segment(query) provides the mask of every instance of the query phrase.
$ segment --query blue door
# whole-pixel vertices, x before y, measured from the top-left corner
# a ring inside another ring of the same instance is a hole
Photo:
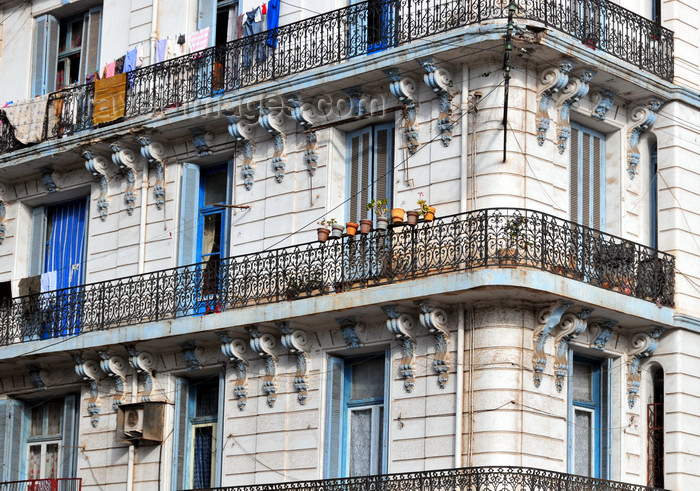
[[[395,45],[395,34],[397,30],[397,0],[366,0],[361,2],[350,1],[355,6],[348,11],[349,18],[347,23],[350,25],[348,45],[350,57],[365,54],[371,54]]]

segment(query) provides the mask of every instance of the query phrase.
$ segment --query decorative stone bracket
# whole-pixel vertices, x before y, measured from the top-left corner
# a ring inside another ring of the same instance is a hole
[[[415,371],[413,365],[414,354],[416,343],[414,337],[409,333],[413,328],[413,322],[410,315],[398,312],[398,306],[394,304],[390,304],[381,307],[388,317],[386,322],[388,330],[397,338],[402,342],[402,352],[403,356],[399,366],[400,373],[404,379],[404,387],[407,392],[412,392],[415,384]]]
[[[559,323],[563,315],[573,304],[571,301],[560,301],[543,309],[539,312],[537,317],[541,325],[534,330],[533,337],[534,350],[533,357],[533,380],[535,387],[539,387],[541,383],[541,377],[547,364],[547,360],[545,350],[545,344],[554,329]]]
[[[154,196],[157,210],[162,210],[165,203],[165,164],[164,160],[165,156],[165,147],[161,142],[153,141],[148,137],[143,136],[138,138],[141,147],[140,151],[143,157],[154,167],[156,175],[156,181],[154,187]]]
[[[188,367],[188,370],[197,370],[201,368],[201,362],[200,358],[204,350],[200,347],[198,347],[194,341],[188,341],[180,343],[182,351],[183,358]]]
[[[637,169],[640,159],[640,154],[638,145],[642,134],[650,129],[656,120],[657,116],[657,112],[663,101],[656,98],[652,98],[647,107],[640,107],[636,109],[631,118],[635,123],[629,131],[629,145],[627,157],[628,161],[628,173],[633,180],[637,173]]]
[[[109,201],[108,196],[109,191],[107,175],[107,168],[108,164],[106,158],[95,154],[90,151],[84,151],[83,155],[85,159],[85,167],[97,180],[100,186],[100,193],[97,202],[101,221],[106,221],[108,214]]]
[[[255,167],[253,160],[254,153],[253,128],[249,125],[244,123],[236,117],[231,116],[227,118],[229,123],[228,128],[228,132],[236,141],[241,143],[243,147],[243,163],[241,172],[246,190],[250,191],[254,183]]]
[[[448,381],[449,365],[447,361],[447,354],[450,338],[447,321],[447,314],[445,310],[433,306],[427,301],[419,301],[415,303],[420,312],[419,317],[420,322],[424,328],[434,336],[436,353],[433,363],[433,369],[438,375],[438,383],[441,389],[445,389]]]
[[[559,102],[559,124],[558,141],[557,145],[560,154],[565,153],[567,146],[567,142],[571,135],[570,116],[570,108],[589,92],[589,82],[597,72],[588,69],[584,69],[583,73],[566,86],[562,92]]]
[[[127,208],[127,214],[132,217],[135,206],[136,199],[135,188],[136,157],[133,151],[125,147],[120,142],[113,142],[108,145],[112,151],[112,160],[121,170],[126,179],[127,184],[125,192],[125,201]]]
[[[614,104],[614,97],[617,93],[611,89],[602,88],[601,90],[591,94],[591,99],[595,106],[592,112],[593,117],[602,121],[605,120],[607,114]]]
[[[144,381],[143,386],[143,390],[141,393],[141,401],[150,401],[153,388],[154,370],[155,361],[152,355],[147,352],[139,352],[133,347],[128,347],[127,350],[129,354],[129,362],[137,373],[142,375]]]
[[[300,405],[305,405],[308,397],[308,377],[309,355],[306,350],[308,344],[308,340],[306,334],[303,330],[292,330],[289,322],[285,321],[276,323],[282,334],[281,339],[282,344],[288,351],[296,356],[296,372],[294,380],[294,385],[298,395],[298,401]]]
[[[391,80],[390,87],[390,91],[399,101],[402,105],[404,120],[404,136],[409,155],[414,155],[417,151],[419,147],[419,143],[418,138],[419,134],[416,125],[417,112],[416,103],[417,87],[415,81],[407,77],[402,77],[398,69],[392,68],[383,71]]]
[[[205,157],[212,154],[211,148],[214,142],[214,134],[201,127],[197,127],[189,129],[193,137],[192,142],[198,153],[198,157]]]
[[[568,373],[568,343],[586,330],[587,324],[587,320],[593,310],[587,309],[583,309],[580,314],[576,315],[570,313],[563,316],[559,325],[560,331],[555,340],[555,349],[556,355],[554,368],[555,374],[555,385],[558,392],[562,391],[563,385]]]
[[[125,393],[126,381],[126,362],[119,356],[110,355],[104,351],[97,352],[101,358],[100,365],[101,370],[115,381],[115,389],[119,397],[115,397],[113,401],[113,408],[116,409],[123,401]]]
[[[353,116],[357,117],[366,115],[368,111],[368,107],[370,103],[369,99],[370,99],[369,95],[363,92],[361,84],[355,86],[349,87],[342,90],[350,100],[350,106]]]
[[[47,190],[48,195],[49,194],[57,192],[58,187],[55,181],[55,174],[53,170],[49,167],[45,167],[40,169],[41,175],[41,180]]]
[[[549,67],[542,72],[539,77],[541,87],[538,97],[537,132],[538,145],[542,146],[546,140],[546,137],[551,121],[549,114],[549,106],[553,96],[555,94],[566,87],[568,83],[568,75],[575,63],[567,59],[563,59],[557,68]]]
[[[656,327],[649,333],[639,333],[633,336],[631,340],[632,350],[628,355],[628,370],[627,381],[628,403],[630,409],[634,408],[641,382],[641,375],[639,372],[639,365],[642,358],[648,357],[655,351],[658,346],[658,340],[663,332],[662,327]]]
[[[78,375],[89,384],[91,397],[88,401],[87,409],[91,419],[91,424],[93,428],[98,427],[100,410],[99,397],[100,372],[98,362],[93,360],[83,360],[81,355],[74,355],[75,364],[75,370]]]
[[[347,345],[347,349],[352,349],[361,347],[364,343],[358,333],[358,331],[364,327],[362,323],[358,322],[354,316],[350,316],[345,318],[336,318],[336,320],[340,326],[341,334],[345,340]]]
[[[619,322],[607,319],[601,319],[590,323],[590,338],[592,341],[592,347],[597,350],[602,351],[604,350],[607,343],[611,337],[613,332],[612,329]]]
[[[272,351],[276,345],[274,337],[270,334],[261,334],[257,328],[253,327],[246,327],[251,337],[250,346],[261,357],[265,360],[265,375],[262,390],[267,396],[267,403],[269,407],[273,408],[277,398],[277,389],[276,376],[278,359]]]
[[[316,131],[312,130],[314,113],[312,104],[304,103],[295,95],[289,95],[286,99],[292,107],[291,114],[293,118],[306,132],[306,138],[307,142],[304,157],[310,177],[314,175],[318,165],[318,160],[317,143],[318,143]]]
[[[274,152],[272,161],[272,165],[276,180],[279,184],[283,181],[285,174],[285,170],[286,164],[284,160],[286,138],[283,132],[284,119],[283,118],[283,112],[279,111],[274,115],[269,108],[264,103],[259,105],[260,116],[259,123],[263,129],[272,135],[274,140]]]
[[[227,333],[218,333],[222,343],[221,348],[222,353],[233,363],[237,378],[234,387],[234,394],[238,401],[238,407],[240,411],[244,410],[247,404],[248,390],[247,380],[248,362],[244,357],[247,350],[247,343],[241,339],[231,339]]]
[[[454,127],[453,118],[452,100],[456,92],[453,88],[452,75],[444,68],[439,68],[433,58],[427,57],[417,61],[425,71],[424,80],[426,84],[438,97],[440,101],[440,114],[438,122],[438,128],[441,135],[443,146],[448,147],[452,139]]]
[[[48,375],[48,371],[44,369],[38,364],[27,364],[27,368],[29,372],[29,377],[33,387],[35,391],[42,391],[46,389],[46,376]]]

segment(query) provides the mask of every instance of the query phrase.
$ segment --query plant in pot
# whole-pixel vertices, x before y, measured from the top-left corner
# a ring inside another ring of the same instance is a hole
[[[524,229],[527,223],[527,218],[523,216],[517,216],[509,219],[504,230],[506,235],[506,247],[499,249],[498,254],[500,267],[514,267],[519,263],[518,256],[519,249],[527,250],[531,243],[526,238]]]
[[[388,201],[387,199],[375,200],[374,199],[368,203],[366,209],[374,212],[376,220],[376,228],[379,230],[385,230],[388,228],[389,220],[387,217],[387,211],[388,213],[387,205]],[[403,220],[403,215],[400,219]]]
[[[318,222],[319,228],[317,228],[318,240],[320,242],[326,242],[329,236],[331,230],[330,229],[331,225],[330,220],[324,219]]]
[[[424,193],[420,192],[419,195],[419,199],[416,201],[419,206],[419,216],[423,217],[424,221],[432,221],[434,218],[436,209],[435,207],[429,206],[424,198]]]
[[[345,227],[346,229],[346,234],[351,237],[355,236],[359,227],[359,224],[354,222],[347,222]]]
[[[405,210],[401,208],[393,208],[391,211],[391,219],[393,224],[399,224],[403,223],[405,212]]]
[[[343,224],[338,224],[336,218],[331,218],[326,221],[326,225],[331,227],[331,231],[330,236],[332,238],[341,238],[343,234],[344,228]]]

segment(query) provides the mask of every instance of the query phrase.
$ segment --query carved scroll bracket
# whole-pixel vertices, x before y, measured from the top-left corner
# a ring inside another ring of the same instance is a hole
[[[180,347],[182,351],[183,358],[188,367],[189,370],[197,370],[201,368],[201,356],[204,351],[202,347],[197,346],[194,341],[188,341],[180,343]]]
[[[316,131],[312,130],[315,114],[312,105],[308,103],[304,103],[295,95],[291,95],[286,98],[292,108],[291,113],[293,118],[306,132],[306,138],[307,142],[304,157],[310,177],[314,175],[318,166],[317,136]]]
[[[587,320],[593,310],[589,309],[583,309],[578,315],[572,314],[564,314],[559,325],[560,331],[555,340],[555,356],[556,356],[554,368],[556,378],[555,383],[557,391],[561,392],[565,380],[568,374],[568,343],[585,331],[587,324]]]
[[[628,173],[633,180],[637,173],[637,167],[640,160],[639,141],[643,133],[649,130],[657,119],[657,112],[663,101],[656,98],[652,98],[647,107],[641,107],[636,109],[631,118],[634,124],[629,131],[628,145],[629,144],[627,157],[628,161]]]
[[[363,116],[368,113],[368,109],[370,105],[370,95],[364,92],[361,85],[354,86],[343,89],[343,92],[346,94],[350,101],[350,108],[354,117]]]
[[[440,132],[443,146],[448,147],[452,139],[454,127],[453,116],[452,100],[456,92],[453,88],[452,76],[448,70],[444,68],[439,68],[433,58],[427,57],[417,61],[425,71],[424,80],[426,84],[438,97],[440,101],[440,114],[438,122],[438,128]]]
[[[541,86],[538,96],[537,133],[538,145],[543,146],[546,139],[547,132],[550,126],[551,122],[549,114],[549,106],[553,96],[555,94],[566,87],[568,83],[568,74],[574,66],[574,62],[564,58],[556,68],[550,67],[544,70],[539,77],[539,82]]]
[[[257,328],[253,327],[246,327],[251,337],[250,346],[261,357],[265,360],[265,375],[262,389],[267,396],[267,403],[269,407],[273,408],[277,398],[277,383],[276,379],[278,359],[272,350],[276,345],[274,337],[270,334],[261,334]]]
[[[418,138],[419,134],[416,126],[417,110],[416,106],[417,86],[414,80],[410,78],[401,76],[398,69],[392,68],[383,71],[391,80],[390,87],[390,91],[399,101],[402,105],[404,120],[404,137],[409,155],[414,155],[417,151],[419,147],[419,143]]]
[[[150,401],[153,388],[154,372],[155,361],[152,355],[147,352],[139,352],[133,347],[128,347],[127,350],[129,354],[129,362],[136,372],[142,376],[144,381],[143,386],[143,390],[141,393],[141,401]]]
[[[562,92],[559,102],[559,124],[558,141],[557,146],[561,155],[566,151],[568,140],[571,134],[570,117],[570,108],[589,92],[589,82],[597,72],[588,69],[584,69],[582,74],[567,85]]]
[[[298,401],[300,405],[305,405],[308,397],[308,371],[310,359],[307,349],[308,347],[308,341],[306,333],[302,330],[293,330],[288,321],[278,322],[277,325],[282,334],[281,339],[281,343],[288,351],[296,356],[296,372],[294,380],[294,385],[298,395]]]
[[[382,306],[382,309],[386,314],[388,318],[386,322],[388,330],[397,338],[402,342],[402,359],[399,366],[400,373],[404,379],[404,387],[407,392],[412,392],[415,384],[415,371],[413,366],[414,354],[416,344],[415,339],[411,334],[413,327],[413,321],[410,315],[398,312],[398,306],[393,304]]]
[[[27,368],[29,372],[29,377],[33,387],[35,391],[41,391],[46,390],[46,385],[47,381],[46,378],[48,374],[47,370],[42,368],[39,364],[26,364]]]
[[[130,149],[125,147],[119,142],[113,142],[108,145],[112,151],[112,160],[121,170],[126,180],[127,184],[125,192],[125,201],[127,208],[127,214],[132,217],[136,202],[135,185],[136,157],[134,152]]]
[[[122,403],[125,395],[126,379],[126,363],[120,356],[110,355],[105,351],[98,352],[101,359],[100,364],[102,371],[115,381],[115,389],[118,395],[113,401],[113,405],[114,411]]]
[[[639,372],[639,366],[641,359],[651,356],[658,347],[658,340],[663,332],[662,327],[654,327],[650,333],[639,333],[634,335],[631,340],[632,349],[628,355],[628,370],[627,381],[628,403],[630,410],[634,407],[641,383],[641,375]]]
[[[143,136],[138,138],[141,147],[140,151],[143,156],[155,170],[156,181],[154,187],[154,196],[157,210],[162,210],[165,203],[165,163],[164,161],[166,152],[165,147],[162,143],[156,141],[152,141],[150,137]]]
[[[46,189],[48,194],[52,193],[57,192],[58,188],[55,179],[57,174],[49,167],[45,167],[40,169],[41,175],[41,180],[44,185]]]
[[[619,323],[613,320],[605,319],[600,319],[593,322],[589,323],[590,327],[589,329],[590,333],[591,344],[593,348],[602,351],[604,350],[606,345],[613,334],[612,328]]]
[[[342,318],[335,318],[340,327],[341,334],[345,340],[347,345],[347,349],[352,349],[361,347],[364,344],[358,331],[364,330],[364,325],[353,316]]]
[[[547,364],[547,360],[545,350],[545,344],[554,329],[559,323],[563,315],[573,304],[571,301],[560,301],[541,310],[538,314],[537,318],[540,324],[534,331],[533,336],[534,351],[533,356],[533,380],[535,387],[539,387],[541,383],[541,377]]]
[[[222,352],[233,365],[236,372],[236,379],[233,390],[234,394],[238,401],[238,407],[240,411],[244,410],[247,404],[248,390],[247,377],[249,364],[244,356],[247,352],[247,342],[241,339],[233,339],[229,337],[227,333],[218,333],[222,343],[221,348]]]
[[[74,355],[75,364],[75,370],[78,376],[79,376],[88,383],[90,390],[91,398],[88,400],[87,409],[91,419],[91,424],[93,428],[97,427],[99,422],[100,406],[99,395],[100,375],[99,362],[92,360],[83,360],[81,355]]]
[[[192,142],[198,153],[198,157],[205,157],[212,154],[212,147],[214,143],[214,134],[202,127],[190,128],[190,132],[192,135]]]
[[[616,92],[609,89],[603,88],[599,91],[593,92],[591,95],[591,100],[595,105],[591,115],[601,121],[605,120],[607,114],[614,104],[614,97]]]
[[[436,308],[427,301],[419,301],[415,303],[420,312],[419,319],[423,327],[434,336],[436,353],[433,363],[433,369],[438,375],[438,383],[441,389],[445,389],[448,381],[449,365],[447,361],[447,355],[450,337],[448,329],[447,316],[446,311],[440,308]]]
[[[109,201],[108,198],[109,189],[107,175],[107,170],[108,162],[106,158],[95,154],[90,151],[84,151],[83,155],[85,159],[85,167],[96,179],[100,186],[100,193],[97,202],[101,221],[106,221],[108,214]]]
[[[274,114],[269,107],[263,103],[259,107],[260,115],[259,122],[262,128],[273,136],[274,142],[274,152],[272,161],[272,165],[276,180],[279,184],[283,181],[285,174],[285,170],[286,164],[284,159],[286,138],[283,132],[284,120],[282,111],[278,111]]]
[[[227,119],[229,123],[228,128],[229,133],[237,142],[241,143],[243,150],[243,162],[241,172],[246,190],[251,190],[254,184],[255,166],[253,160],[255,145],[253,141],[253,127],[243,122],[238,118],[230,115]]]

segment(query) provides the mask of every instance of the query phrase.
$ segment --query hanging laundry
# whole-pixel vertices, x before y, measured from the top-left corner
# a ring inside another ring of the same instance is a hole
[[[125,61],[125,56],[122,56],[115,61],[115,75],[122,74],[123,72],[124,65]]]
[[[132,71],[136,68],[137,52],[137,48],[134,48],[126,53],[124,64],[123,73],[127,73]]]
[[[262,11],[261,7],[257,7],[253,12],[254,12],[254,22],[258,22],[256,23],[262,22]]]
[[[161,39],[156,42],[155,57],[155,63],[159,63],[166,60],[166,54],[168,39]]]
[[[95,126],[116,120],[124,116],[125,104],[126,74],[118,74],[111,78],[95,81],[95,87],[93,117],[93,122]]]
[[[115,75],[115,72],[116,62],[114,61],[105,66],[103,73],[103,78],[106,78],[111,77]]]
[[[261,6],[261,11],[262,15],[266,15],[267,13],[267,4],[263,3],[262,8]]]
[[[49,292],[53,291],[57,289],[57,271],[53,270],[55,271],[51,271],[41,274],[41,293]]]
[[[236,39],[239,39],[244,36],[243,27],[244,18],[246,17],[246,14],[242,14],[237,17],[236,24]]]
[[[199,51],[208,47],[209,43],[209,37],[210,29],[211,28],[207,27],[198,31],[197,31],[190,36],[190,43],[189,41],[190,48],[190,52],[194,52]]]
[[[268,35],[267,43],[270,47],[275,48],[277,43],[277,37],[279,24],[280,10],[280,0],[270,0],[267,5],[268,9],[267,22],[267,30],[271,31]]]
[[[143,43],[142,43],[137,46],[137,50],[135,67],[138,68],[142,67],[144,62],[144,54]]]
[[[48,94],[43,96],[15,103],[8,106],[4,109],[8,121],[15,130],[15,138],[22,143],[26,144],[42,142],[44,123],[48,101]]]

